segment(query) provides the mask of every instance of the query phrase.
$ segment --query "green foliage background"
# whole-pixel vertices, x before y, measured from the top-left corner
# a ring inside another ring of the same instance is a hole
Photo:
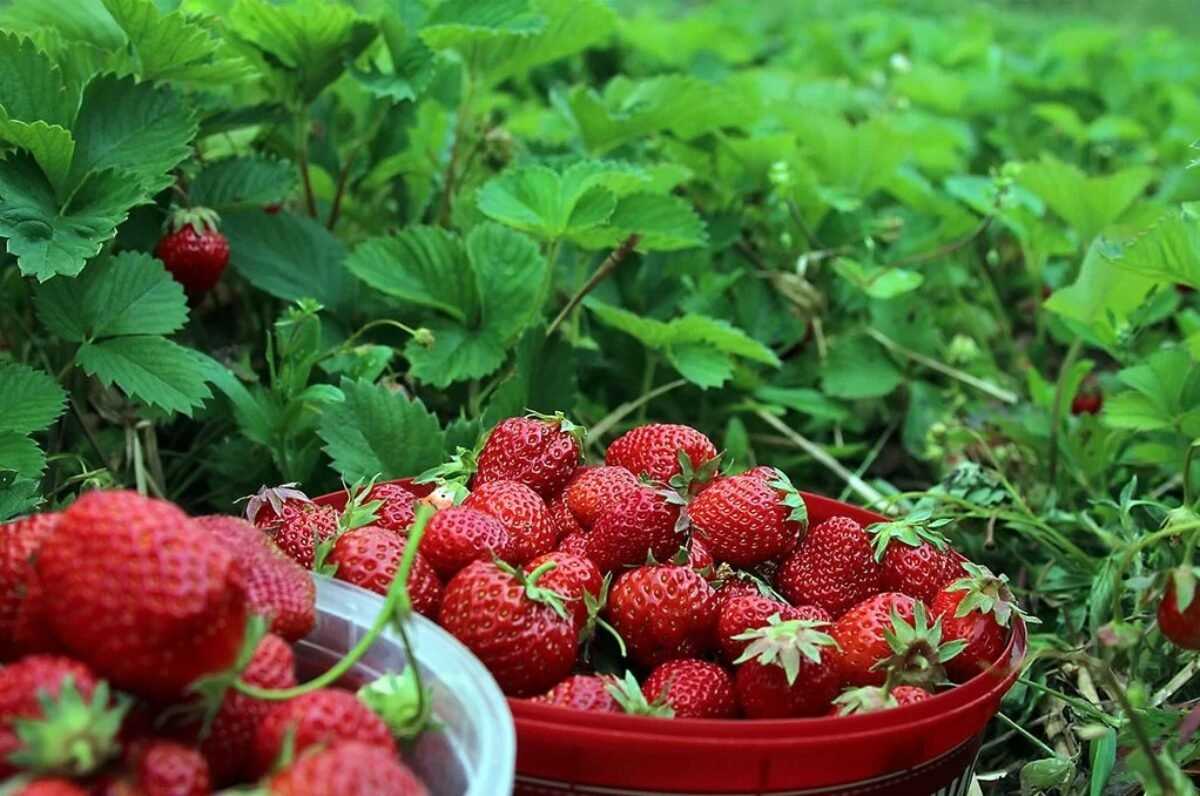
[[[69,501],[80,489],[122,483],[201,511],[222,510],[261,484],[297,481],[316,494],[364,476],[409,476],[474,443],[495,421],[526,409],[563,410],[590,426],[589,452],[645,419],[690,423],[708,432],[739,467],[770,461],[805,488],[893,511],[935,510],[963,550],[1011,576],[1024,602],[1044,620],[1033,636],[1031,660],[984,749],[978,785],[987,792],[1188,792],[1198,745],[1180,722],[1195,706],[1197,658],[1164,642],[1153,616],[1168,570],[1187,579],[1195,536],[1193,441],[1200,437],[1199,170],[1191,168],[1200,131],[1200,74],[1190,6],[801,0],[689,3],[588,0],[6,0],[0,3],[0,384],[0,519]],[[171,204],[207,205],[220,213],[233,261],[218,291],[194,307],[151,253]],[[1071,413],[1078,396],[1103,396],[1101,413]]]

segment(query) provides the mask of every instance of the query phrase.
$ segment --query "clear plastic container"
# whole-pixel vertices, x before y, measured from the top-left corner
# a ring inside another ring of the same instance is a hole
[[[431,688],[438,727],[423,734],[405,759],[429,787],[431,796],[512,796],[515,760],[515,736],[512,718],[503,694],[484,666],[450,635],[422,616],[413,616],[410,635],[425,682]],[[315,629],[295,647],[300,677],[309,677],[328,668],[362,637],[377,615],[383,599],[369,591],[316,575],[318,617]],[[407,662],[400,639],[390,628],[382,634],[340,685],[354,689],[387,672],[402,672]]]

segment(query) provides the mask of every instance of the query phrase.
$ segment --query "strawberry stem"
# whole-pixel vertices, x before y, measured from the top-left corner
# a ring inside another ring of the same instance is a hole
[[[417,507],[416,514],[399,567],[391,583],[383,604],[367,632],[349,652],[328,670],[305,683],[286,689],[264,689],[238,679],[233,686],[236,690],[256,699],[275,701],[288,700],[333,684],[348,672],[366,653],[382,633],[389,623],[398,617],[396,624],[410,664],[417,671],[416,663],[403,624],[411,614],[411,601],[407,584],[419,545],[427,524],[433,513],[432,507],[422,504]]]

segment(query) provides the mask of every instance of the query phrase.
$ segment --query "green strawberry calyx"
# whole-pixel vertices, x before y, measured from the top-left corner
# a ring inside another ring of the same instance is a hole
[[[477,468],[477,459],[483,444],[482,440],[474,449],[469,449],[459,446],[449,460],[424,471],[414,478],[413,482],[417,484],[434,483],[441,487],[452,486],[465,498],[467,491],[466,485]],[[462,501],[457,499],[456,504]]]
[[[168,232],[172,233],[177,232],[187,226],[191,226],[194,232],[199,235],[218,230],[219,215],[213,210],[203,207],[194,207],[188,208],[174,207],[168,214],[165,227]]]
[[[668,479],[667,486],[675,493],[681,497],[680,503],[686,503],[689,496],[696,493],[699,488],[711,482],[720,472],[721,464],[724,456],[723,452],[704,462],[698,467],[694,466],[692,460],[685,450],[679,449],[676,454],[681,471]]]
[[[587,435],[587,429],[582,425],[572,422],[562,411],[557,411],[551,414],[542,413],[530,409],[526,409],[525,417],[540,420],[547,423],[557,425],[559,430],[575,438],[581,446],[585,443]]]
[[[434,722],[432,690],[423,685],[412,666],[408,666],[401,673],[387,673],[357,690],[356,696],[384,721],[397,739],[403,741],[410,741],[416,738]]]
[[[498,559],[494,559],[493,564],[500,570],[516,580],[523,586],[525,598],[532,602],[548,606],[562,619],[567,619],[569,615],[566,607],[567,597],[558,592],[538,585],[537,581],[545,574],[555,569],[558,565],[553,561],[546,561],[533,570],[527,573]]]
[[[886,686],[868,686],[848,689],[834,699],[833,703],[838,716],[845,716],[876,712],[882,710],[899,707],[899,703],[893,694],[890,687]]]
[[[1007,576],[994,574],[987,567],[971,562],[963,562],[962,567],[969,574],[946,587],[947,592],[965,592],[955,611],[955,618],[964,618],[972,612],[978,612],[984,615],[992,615],[997,623],[1003,627],[1009,627],[1013,614],[1020,615],[1027,623],[1040,623],[1039,619],[1028,614],[1020,608],[1009,587]]]
[[[622,658],[627,657],[628,653],[626,645],[618,630],[600,616],[607,604],[612,577],[610,572],[604,576],[599,593],[595,594],[584,591],[583,598],[587,616],[579,637],[585,659],[590,659],[592,643],[597,634],[597,628],[602,629],[616,641]]]
[[[783,496],[781,500],[782,505],[790,509],[787,519],[800,524],[805,531],[809,523],[809,516],[807,506],[802,496],[785,473],[778,468],[774,468],[776,476],[768,482],[770,486],[782,492]]]
[[[605,689],[626,714],[633,715],[666,718],[673,718],[676,712],[666,701],[666,691],[669,690],[669,685],[652,701],[648,700],[633,674],[627,670],[623,677],[603,676],[606,681]]]
[[[94,688],[90,699],[85,700],[69,676],[62,681],[56,697],[39,688],[37,697],[41,710],[41,717],[13,719],[12,726],[20,745],[7,759],[19,768],[43,774],[58,774],[73,777],[86,776],[98,770],[119,751],[118,736],[124,718],[133,702],[123,694],[112,694],[106,682],[101,682]]]
[[[915,548],[927,543],[940,551],[944,551],[950,546],[944,535],[937,530],[953,521],[949,518],[934,518],[930,509],[920,509],[901,519],[869,525],[865,530],[873,536],[874,555],[877,561],[882,561],[890,545],[895,541]]]
[[[837,648],[836,640],[821,629],[830,626],[828,622],[802,619],[782,620],[779,613],[770,615],[767,626],[751,629],[732,637],[737,640],[750,642],[742,654],[734,663],[738,664],[753,660],[763,665],[774,665],[783,669],[789,685],[793,685],[798,677],[801,662],[806,659],[815,664],[821,664],[824,652],[830,647]]]
[[[245,517],[252,525],[262,509],[269,506],[276,516],[280,516],[287,501],[311,503],[311,498],[298,488],[298,482],[289,482],[273,487],[262,486],[256,493],[240,498],[237,502],[246,501]]]
[[[968,644],[965,640],[959,639],[943,643],[943,632],[940,618],[930,625],[927,611],[923,603],[917,602],[914,607],[911,625],[893,609],[891,615],[891,628],[885,629],[884,636],[893,654],[879,662],[872,668],[885,670],[889,685],[912,685],[932,691],[947,680],[944,664],[962,652]]]
[[[737,581],[743,581],[748,583],[756,589],[759,595],[785,605],[789,602],[764,579],[750,571],[737,569],[722,561],[717,568],[711,580],[711,584],[715,589],[719,589],[729,583]]]
[[[336,565],[331,565],[328,561],[328,557],[339,540],[348,532],[371,524],[377,519],[379,509],[383,504],[382,500],[368,500],[379,477],[375,476],[367,481],[361,480],[346,488],[347,500],[344,508],[339,517],[337,532],[326,538],[321,540],[315,545],[313,569],[316,573],[332,576],[336,571]]]

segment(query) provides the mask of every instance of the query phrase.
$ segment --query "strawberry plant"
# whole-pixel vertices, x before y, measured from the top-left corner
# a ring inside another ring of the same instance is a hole
[[[124,486],[203,514],[224,513],[265,484],[300,484],[310,494],[439,469],[442,478],[484,477],[458,523],[431,526],[446,550],[415,568],[429,578],[502,545],[520,548],[512,563],[539,561],[555,533],[631,572],[612,586],[618,607],[644,582],[690,580],[671,547],[751,565],[799,546],[782,568],[784,597],[841,607],[853,577],[944,606],[977,606],[942,629],[1001,621],[996,583],[946,584],[954,548],[999,574],[1033,616],[1032,655],[977,766],[980,787],[993,792],[1186,793],[1199,762],[1195,596],[1200,426],[1200,175],[1200,84],[1193,22],[1165,2],[1140,5],[916,2],[684,3],[673,0],[3,0],[0,32],[0,522],[66,506],[91,488]],[[352,566],[402,548],[286,495],[254,522],[316,557]],[[897,515],[883,527],[809,526],[800,506],[774,502],[793,485]],[[4,629],[21,624],[14,604],[38,522],[3,542]],[[922,696],[875,689],[870,671],[840,709],[863,713]],[[653,704],[598,678],[564,690],[562,700]],[[728,507],[766,505],[774,537],[751,547]],[[382,492],[379,524],[407,528],[413,501],[392,505]],[[633,527],[654,537],[655,562],[624,548]],[[556,631],[565,619],[536,600],[522,607]],[[755,687],[787,696],[794,685],[771,670]],[[634,638],[635,652],[654,662],[664,641]],[[803,572],[820,552],[829,595]],[[538,581],[531,573],[487,572],[497,582]],[[329,757],[367,758],[371,749],[330,747]],[[701,466],[720,450],[727,483]],[[603,469],[570,472],[577,451]],[[670,483],[675,498],[640,483],[643,476]],[[689,529],[675,499],[694,500]],[[682,631],[672,649],[696,646]]]

